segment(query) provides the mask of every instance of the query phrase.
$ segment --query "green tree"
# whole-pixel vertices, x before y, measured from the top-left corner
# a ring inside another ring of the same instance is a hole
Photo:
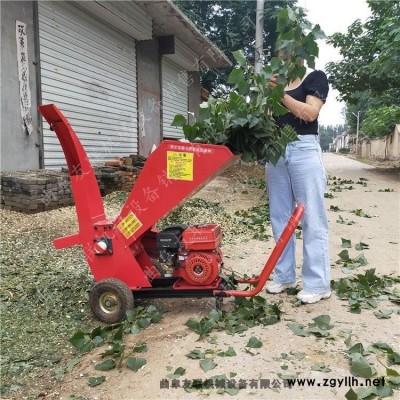
[[[400,84],[400,2],[383,0],[379,1],[368,0],[372,15],[364,24],[357,20],[349,27],[347,33],[337,33],[331,36],[328,42],[338,49],[343,58],[340,62],[327,64],[328,76],[333,87],[339,91],[342,99],[350,104],[357,104],[360,92],[368,92],[371,98],[379,98],[384,94],[384,99],[376,100],[375,106],[389,105],[398,99]]]
[[[332,143],[334,138],[339,134],[343,133],[345,130],[345,126],[343,125],[320,125],[319,129],[320,143],[321,148],[324,152],[329,150],[329,144]]]
[[[400,123],[400,106],[396,105],[390,106],[383,106],[376,109],[369,109],[366,114],[365,118],[362,125],[362,129],[363,133],[367,135],[371,138],[375,138],[384,136],[393,132],[396,124]]]
[[[254,60],[255,20],[256,22],[256,1],[252,0],[244,0],[240,1],[224,0],[215,1],[203,0],[192,0],[190,1],[175,1],[176,5],[194,22],[201,32],[220,48],[231,60],[234,65],[235,61],[232,54],[233,51],[242,50],[248,60]],[[293,5],[296,0],[274,0],[265,2],[264,33],[264,47],[265,55],[270,59],[277,37],[276,31],[277,13],[288,5]],[[226,83],[230,72],[230,68],[224,69],[202,71],[202,86],[216,95],[215,89]]]
[[[361,132],[371,137],[375,137],[388,134],[396,122],[398,112],[393,108],[398,102],[400,91],[400,2],[384,0],[380,1],[369,0],[368,4],[371,10],[371,16],[364,24],[357,20],[349,27],[347,33],[337,33],[331,36],[328,42],[338,48],[343,58],[340,62],[327,64],[328,76],[332,86],[338,90],[342,99],[346,102],[346,125],[351,133],[356,133],[357,118],[356,116],[359,112]]]

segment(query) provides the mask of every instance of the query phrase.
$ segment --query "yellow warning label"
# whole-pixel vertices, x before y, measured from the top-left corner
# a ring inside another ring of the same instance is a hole
[[[177,152],[167,151],[167,178],[170,179],[178,180],[193,181],[193,153],[185,152]]]
[[[127,239],[133,235],[136,231],[138,231],[142,224],[140,221],[133,212],[130,212],[125,218],[121,220],[119,224],[117,226]]]

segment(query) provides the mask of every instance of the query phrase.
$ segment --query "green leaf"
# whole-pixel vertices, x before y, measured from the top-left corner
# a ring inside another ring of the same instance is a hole
[[[360,400],[360,399],[353,389],[351,388],[346,392],[345,397],[348,400]]]
[[[200,105],[198,112],[198,118],[200,121],[204,121],[212,119],[211,118],[211,112],[208,103],[202,103],[204,104]]]
[[[387,350],[392,348],[387,344],[388,343],[383,342],[376,342],[372,344],[372,346],[382,350]]]
[[[200,367],[204,370],[202,371],[206,372],[215,368],[217,365],[212,358],[205,358],[205,359],[200,361]]]
[[[310,327],[306,330],[310,333],[313,333],[315,336],[320,337],[327,337],[329,336],[329,332],[326,330],[319,328],[315,326],[311,326],[313,327]]]
[[[112,369],[115,368],[115,361],[112,359],[108,359],[98,364],[96,364],[95,369],[101,371],[107,371]]]
[[[310,334],[309,332],[303,329],[304,328],[303,325],[302,325],[295,323],[289,323],[288,326],[292,331],[295,335],[304,337],[308,337]]]
[[[186,354],[186,357],[193,359],[200,359],[204,358],[204,353],[199,350],[195,350],[197,349],[193,350],[190,353]]]
[[[148,350],[147,346],[145,342],[138,342],[136,346],[133,348],[133,352],[141,353],[143,352],[147,352]]]
[[[111,348],[112,349],[107,349],[105,352],[101,353],[102,357],[113,356],[114,358],[118,357],[122,357],[122,355],[125,349],[125,345],[124,345],[120,343],[114,343]]]
[[[232,52],[232,54],[234,58],[238,63],[241,66],[245,66],[247,62],[243,52],[242,50],[240,50]]]
[[[341,247],[344,248],[349,248],[353,247],[351,245],[351,241],[352,240],[348,239],[341,238],[342,243]]]
[[[92,340],[94,346],[99,346],[103,344],[104,342],[104,338],[100,336],[95,336]]]
[[[376,394],[376,388],[374,387],[366,387],[362,388],[359,388],[355,389],[355,393],[356,393],[359,399],[364,399],[371,398],[371,395]]]
[[[368,262],[366,258],[365,258],[363,254],[361,254],[354,259],[353,260],[354,263],[357,263],[361,265],[362,266],[364,266],[368,264]]]
[[[315,371],[326,372],[331,372],[332,370],[323,363],[315,363],[311,368],[311,370]]]
[[[354,345],[349,349],[347,351],[348,354],[353,354],[358,353],[362,355],[366,354],[365,353],[365,350],[362,344],[360,343],[358,343]]]
[[[317,24],[312,30],[312,32],[316,40],[322,39],[326,39],[327,38],[325,34],[321,29],[319,24]]]
[[[144,329],[150,326],[151,324],[151,318],[140,318],[138,321],[138,325],[142,328]]]
[[[211,344],[217,344],[217,337],[215,336],[213,336],[207,341]]]
[[[379,319],[390,319],[393,312],[392,310],[385,309],[381,309],[375,312],[374,311],[374,315]]]
[[[112,334],[111,342],[118,342],[122,341],[123,336],[124,332],[124,326],[120,326],[115,332],[115,334],[113,330],[113,336]]]
[[[209,312],[208,317],[209,319],[215,322],[217,322],[221,319],[222,315],[222,311],[220,310],[214,309]]]
[[[391,383],[393,386],[398,387],[400,386],[400,377],[387,377],[386,380],[386,382]]]
[[[130,331],[132,334],[136,334],[140,332],[141,328],[136,324],[132,324],[132,327],[131,325]]]
[[[105,381],[105,376],[100,376],[98,377],[89,377],[88,381],[88,385],[92,387],[98,386],[99,385]]]
[[[136,372],[144,366],[147,362],[145,359],[141,358],[136,358],[128,357],[126,360],[126,366],[135,372]]]
[[[212,331],[215,325],[215,322],[211,320],[204,318],[200,320],[195,320],[197,319],[190,318],[185,324],[187,327],[200,335],[200,338],[204,336],[206,334]]]
[[[249,339],[249,340],[246,346],[252,348],[261,348],[262,346],[262,342],[257,338],[253,336]]]
[[[392,364],[400,364],[400,354],[396,352],[391,349],[388,349],[387,354],[388,361]]]
[[[393,395],[393,390],[388,384],[385,384],[381,385],[374,387],[375,391],[376,394],[381,398],[389,397]],[[386,381],[385,383],[387,383]]]
[[[235,351],[232,347],[229,347],[227,351],[220,353],[218,354],[220,355],[230,357],[235,356],[237,355]]]
[[[182,367],[179,367],[175,369],[174,373],[169,374],[168,373],[167,378],[172,379],[177,379],[181,377],[181,376],[185,374],[186,371],[187,370]]]
[[[239,68],[234,68],[229,75],[228,79],[228,83],[237,84],[244,81],[244,76],[242,70]]]
[[[238,81],[236,84],[237,87],[240,95],[246,95],[249,91],[249,85],[247,81],[243,80],[242,81]],[[252,127],[251,125],[250,128]],[[255,116],[254,118],[256,118]],[[255,126],[254,124],[253,126]]]
[[[320,315],[320,316],[313,318],[314,324],[312,325],[314,325],[321,329],[325,330],[329,330],[335,326],[330,324],[331,317],[328,315]]]
[[[296,359],[300,361],[304,359],[305,357],[305,353],[299,352],[295,352],[291,351],[290,354]]]
[[[235,387],[228,387],[223,390],[231,396],[235,396],[239,391],[239,389]]]
[[[87,342],[87,338],[85,336],[84,332],[80,331],[77,331],[69,340],[69,341],[71,344],[73,346],[79,351],[85,346]]]
[[[362,250],[370,248],[369,247],[369,245],[360,241],[360,242],[355,245],[355,249],[358,251],[362,251]]]
[[[81,358],[77,357],[70,360],[66,363],[66,370],[67,372],[71,372],[76,365],[79,364]]]
[[[399,371],[398,373],[397,371],[393,369],[387,368],[386,371],[387,376],[389,376],[400,377]]]
[[[376,373],[375,368],[374,368],[369,364],[368,360],[359,353],[352,353],[354,354],[350,354],[350,371],[352,375],[361,377],[366,378],[370,378]]]
[[[175,116],[171,124],[171,126],[180,127],[184,127],[182,126],[187,125],[187,121],[185,117],[183,115],[179,114]]]
[[[340,261],[345,262],[350,262],[351,260],[349,256],[349,254],[348,250],[344,250],[342,251],[338,254],[340,258]]]

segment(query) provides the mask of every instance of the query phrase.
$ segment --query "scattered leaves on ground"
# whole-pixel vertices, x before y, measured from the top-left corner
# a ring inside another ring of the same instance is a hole
[[[355,214],[356,216],[368,218],[372,218],[372,216],[365,212],[361,209],[354,209],[356,210],[352,210],[351,213]]]
[[[349,221],[344,219],[343,218],[340,214],[337,221],[336,219],[336,221],[337,223],[342,224],[352,225],[356,222],[353,221]]]
[[[329,330],[335,326],[330,324],[331,319],[329,315],[320,315],[320,316],[313,318],[314,323],[309,323],[307,328],[303,324],[295,323],[289,323],[287,324],[289,328],[294,334],[298,336],[307,337],[311,334],[315,335],[317,337],[322,337],[329,338],[330,334]]]
[[[98,386],[99,385],[105,381],[105,376],[99,376],[97,377],[89,377],[88,381],[88,385],[92,387]]]
[[[342,278],[337,281],[331,281],[331,287],[335,290],[337,295],[340,299],[349,301],[350,311],[354,313],[361,313],[361,308],[376,308],[379,300],[391,300],[395,302],[400,302],[400,292],[394,288],[395,283],[400,283],[400,278],[385,276],[381,277],[375,274],[375,269],[369,269],[363,274],[358,274],[354,277]]]
[[[234,309],[230,311],[212,309],[208,315],[200,319],[190,318],[185,325],[190,329],[199,334],[200,339],[214,330],[223,330],[230,334],[241,333],[256,325],[271,325],[277,323],[280,319],[281,312],[278,304],[271,304],[263,297],[257,296],[248,299],[238,297],[234,299]]]

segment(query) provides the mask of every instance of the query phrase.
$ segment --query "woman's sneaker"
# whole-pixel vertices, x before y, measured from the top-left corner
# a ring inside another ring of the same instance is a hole
[[[266,291],[269,293],[273,294],[277,294],[282,292],[289,288],[295,288],[296,286],[296,282],[282,284],[274,281],[268,281],[266,285]]]
[[[311,304],[319,302],[320,300],[329,298],[331,295],[331,291],[320,293],[316,293],[308,292],[304,290],[302,290],[295,296],[304,303]]]

